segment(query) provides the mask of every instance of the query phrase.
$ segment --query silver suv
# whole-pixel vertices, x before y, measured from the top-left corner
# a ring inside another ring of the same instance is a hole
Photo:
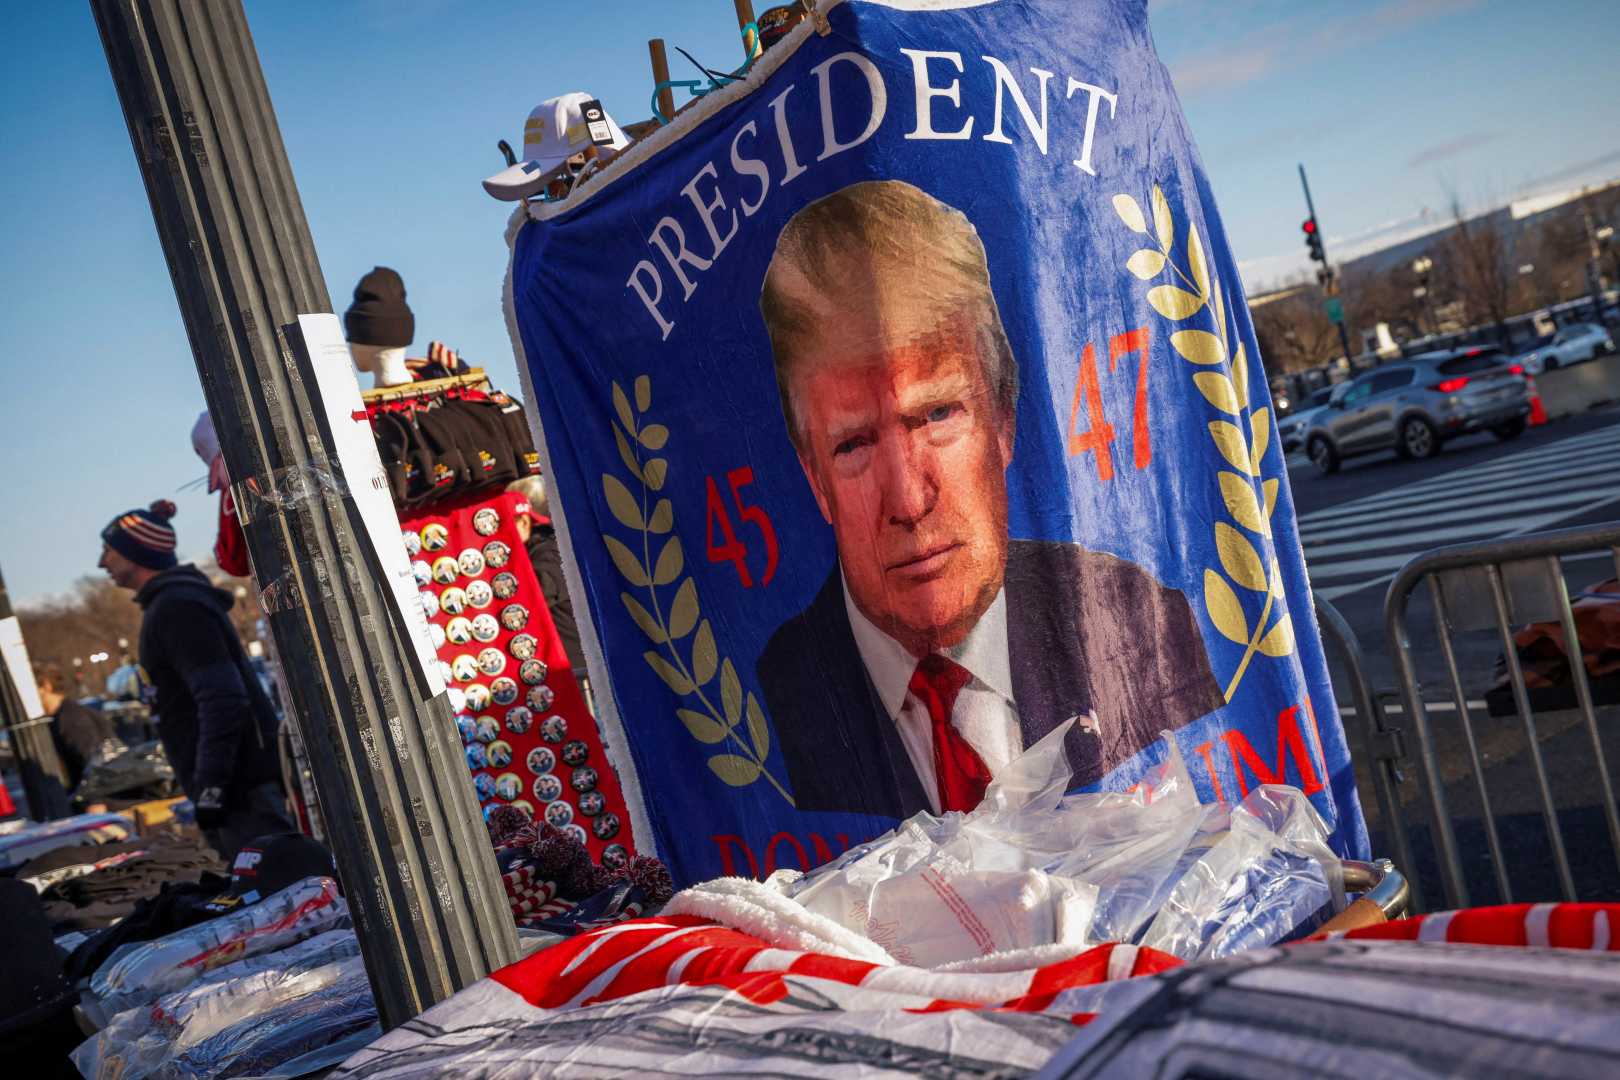
[[[1407,458],[1423,459],[1437,454],[1446,439],[1487,429],[1504,441],[1523,433],[1531,409],[1529,383],[1521,367],[1510,362],[1498,349],[1479,347],[1422,354],[1382,366],[1336,388],[1327,406],[1313,413],[1303,439],[1305,450],[1321,474],[1334,473],[1346,457],[1390,449]]]

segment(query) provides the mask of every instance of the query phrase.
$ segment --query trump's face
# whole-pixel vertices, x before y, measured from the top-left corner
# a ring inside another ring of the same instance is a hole
[[[960,643],[993,601],[1002,584],[1007,550],[1007,502],[1004,472],[1011,458],[1014,424],[998,407],[979,356],[980,338],[970,314],[891,294],[883,304],[858,304],[821,324],[814,339],[801,345],[791,385],[802,443],[800,459],[823,515],[833,528],[845,580],[854,603],[873,623],[918,656]]]

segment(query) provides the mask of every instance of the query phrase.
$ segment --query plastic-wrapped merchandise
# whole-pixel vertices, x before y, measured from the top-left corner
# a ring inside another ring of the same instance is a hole
[[[29,823],[18,829],[0,835],[0,870],[11,870],[42,854],[63,847],[85,844],[98,844],[123,841],[136,834],[134,824],[129,818],[118,814],[99,813],[78,815],[42,823]]]
[[[244,958],[272,952],[332,928],[349,914],[333,878],[310,876],[247,907],[154,940],[120,947],[91,977],[91,990],[104,1014],[111,1016],[188,986],[207,973]]]
[[[1201,804],[1170,736],[1165,760],[1129,793],[1063,795],[1070,775],[1062,747],[1066,724],[1029,749],[993,782],[980,806],[970,813],[916,814],[895,829],[805,876],[779,872],[770,883],[801,904],[877,942],[899,962],[932,968],[974,962],[988,955],[1053,946],[1080,947],[1107,942],[1136,942],[1191,959],[1279,941],[1344,905],[1340,864],[1326,844],[1326,827],[1301,792],[1280,785],[1254,788],[1240,804]]]
[[[138,792],[157,799],[175,791],[177,784],[175,773],[159,741],[152,740],[130,747],[115,738],[106,741],[87,763],[83,776],[74,792],[74,798],[82,804],[115,796],[125,796]]]

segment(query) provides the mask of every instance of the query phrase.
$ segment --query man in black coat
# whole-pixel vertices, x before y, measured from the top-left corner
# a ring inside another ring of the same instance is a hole
[[[285,806],[276,741],[278,720],[273,706],[250,666],[243,646],[227,615],[235,598],[215,586],[193,566],[176,563],[174,530],[167,524],[175,511],[172,503],[160,500],[147,510],[134,510],[119,516],[104,529],[101,565],[119,586],[133,590],[143,613],[138,655],[153,688],[160,738],[183,789],[195,804],[198,825],[227,863],[244,843],[265,834],[293,831]]]
[[[839,559],[814,602],[776,630],[756,666],[799,808],[905,816],[917,811],[971,810],[996,772],[1038,739],[1073,717],[1065,747],[1076,785],[1096,780],[1169,730],[1212,712],[1224,703],[1187,597],[1128,561],[1068,544],[1009,540],[1006,480],[1014,443],[1018,373],[991,289],[983,246],[967,217],[907,183],[872,180],[850,186],[804,207],[785,227],[765,279],[760,305],[771,340],[784,417],[812,492],[835,537]]]

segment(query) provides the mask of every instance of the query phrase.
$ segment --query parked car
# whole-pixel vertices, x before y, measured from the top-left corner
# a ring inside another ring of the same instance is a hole
[[[1278,423],[1278,434],[1285,453],[1290,453],[1302,447],[1305,433],[1315,413],[1326,405],[1335,387],[1327,386],[1314,391],[1305,398],[1294,411]]]
[[[1422,354],[1386,365],[1335,387],[1327,405],[1312,415],[1304,435],[1304,448],[1321,474],[1334,473],[1346,457],[1390,449],[1407,458],[1424,459],[1438,453],[1444,441],[1459,435],[1488,430],[1504,441],[1523,433],[1531,407],[1529,384],[1523,369],[1494,347],[1473,347]]]
[[[1615,351],[1615,342],[1607,329],[1592,323],[1574,323],[1557,330],[1552,339],[1520,357],[1519,362],[1529,374],[1534,375],[1579,362],[1593,360],[1600,354]]]

